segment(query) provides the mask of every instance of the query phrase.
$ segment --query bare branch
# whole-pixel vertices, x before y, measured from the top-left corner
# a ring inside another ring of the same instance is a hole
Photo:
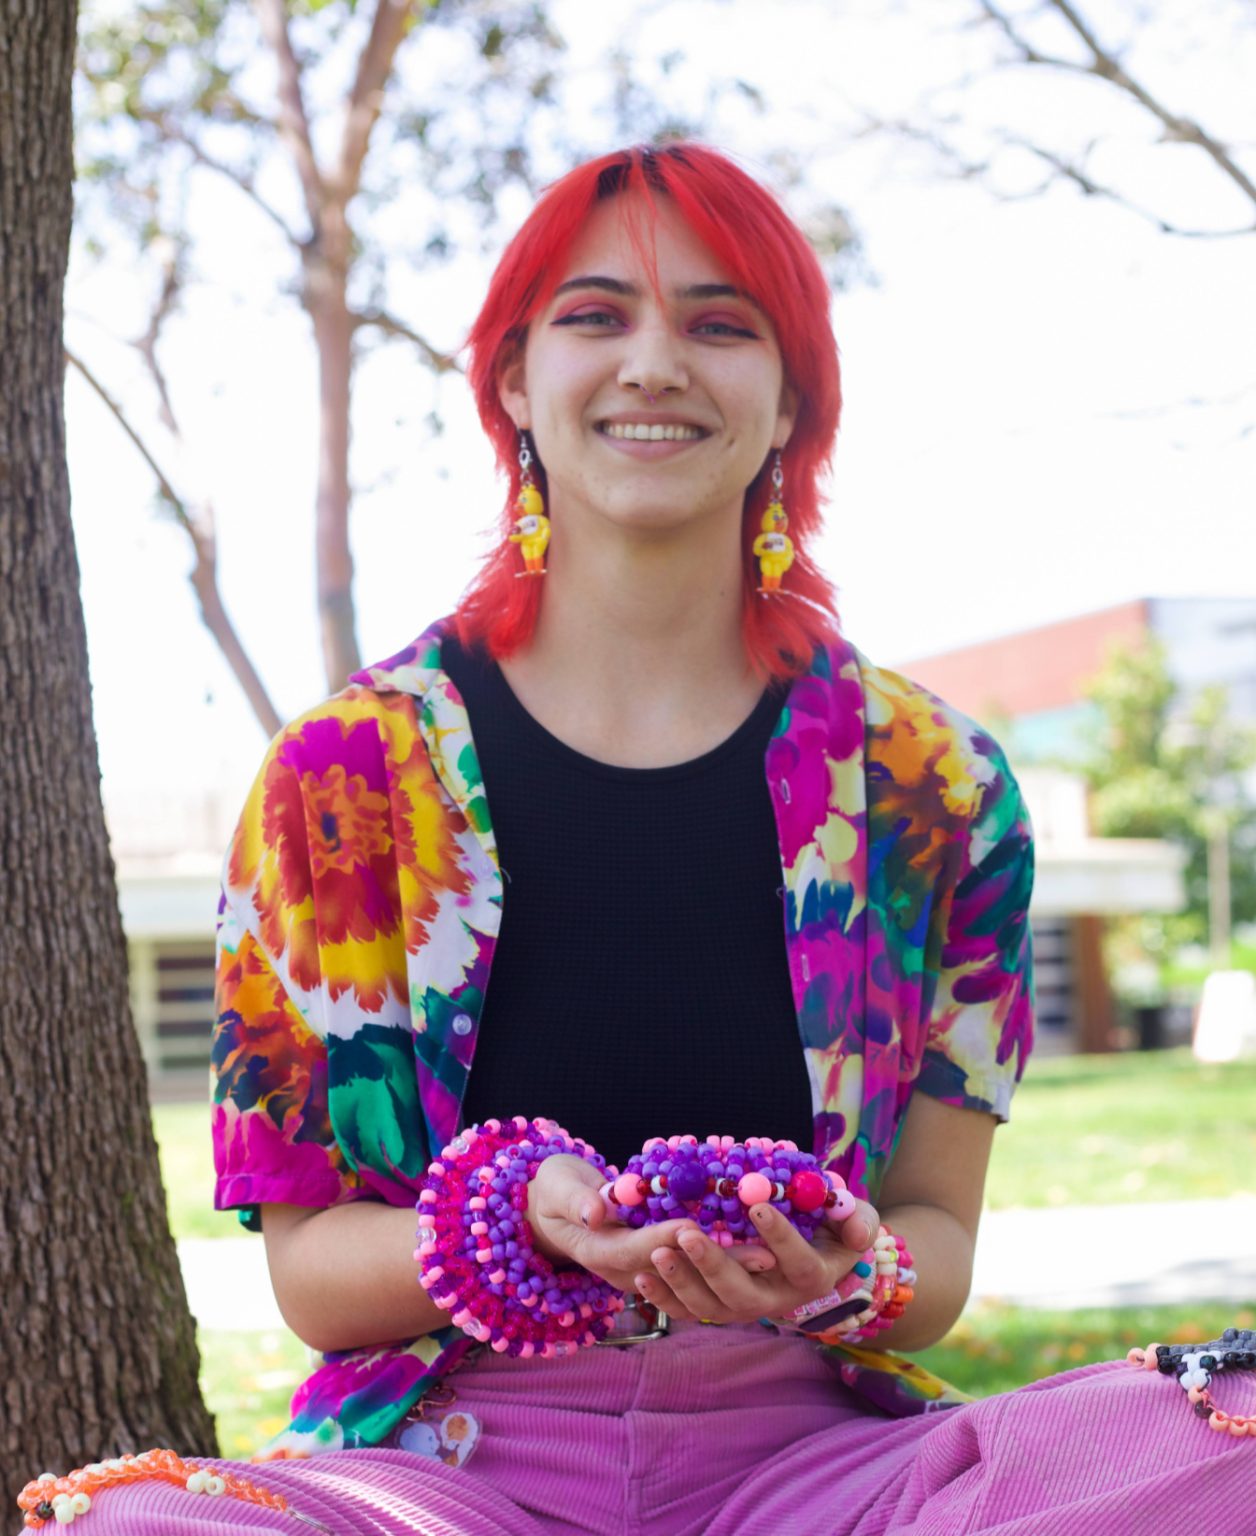
[[[430,367],[438,374],[465,371],[456,356],[442,352],[413,330],[390,314],[377,309],[366,311],[354,311],[349,314],[355,330],[373,326],[388,335],[404,338],[415,344],[423,354]]]
[[[197,596],[202,619],[213,636],[268,737],[281,730],[281,720],[223,605],[217,583],[213,508],[207,505],[199,516],[193,516],[148,447],[134,429],[119,403],[115,401],[83,360],[67,347],[64,355],[106,405],[154,475],[160,496],[193,543],[194,565],[189,577]]]
[[[169,138],[186,146],[199,164],[228,178],[276,225],[293,247],[299,249],[302,244],[301,237],[290,228],[283,216],[260,195],[249,177],[232,167],[207,154],[199,144],[187,134],[173,125],[166,125],[167,134]]]
[[[371,134],[382,108],[386,83],[391,72],[396,53],[414,13],[415,0],[378,0],[369,36],[358,62],[358,70],[349,95],[339,161],[335,176],[339,196],[345,204],[356,193]]]
[[[142,356],[156,384],[160,403],[159,416],[165,426],[176,436],[180,435],[164,373],[156,354],[156,346],[162,324],[173,311],[181,288],[181,273],[178,247],[172,241],[163,262],[163,280],[162,287],[147,330],[132,343]]]
[[[135,119],[152,124],[166,141],[180,144],[187,148],[197,163],[227,178],[252,201],[259,210],[280,229],[287,240],[299,250],[302,240],[288,225],[282,215],[263,198],[247,175],[207,153],[198,142],[174,120],[170,111],[148,108],[136,103],[129,110]],[[101,86],[107,83],[105,78],[80,65],[80,72],[92,85]],[[275,129],[274,123],[255,114],[248,119],[256,125]]]
[[[279,133],[292,153],[301,185],[312,230],[316,237],[321,227],[326,188],[314,154],[311,131],[303,96],[300,64],[291,45],[284,0],[254,0],[263,35],[275,55],[278,67]]]
[[[1209,134],[1195,121],[1172,112],[1140,82],[1134,79],[1116,57],[1102,46],[1093,30],[1069,0],[1048,0],[1090,51],[1090,62],[1081,62],[1044,54],[1032,46],[1018,31],[1011,20],[993,0],[975,0],[983,13],[1001,29],[1026,63],[1088,74],[1107,81],[1126,93],[1163,124],[1165,141],[1196,144],[1205,151],[1224,174],[1233,181],[1256,207],[1256,185],[1231,156],[1227,148]],[[1155,220],[1166,232],[1204,236],[1209,232],[1180,230]],[[1221,232],[1225,234],[1250,232],[1245,229]]]

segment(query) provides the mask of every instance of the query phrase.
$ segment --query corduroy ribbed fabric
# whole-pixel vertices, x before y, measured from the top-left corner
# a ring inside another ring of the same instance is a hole
[[[521,1364],[484,1351],[449,1379],[460,1407],[475,1412],[483,1438],[465,1467],[450,1468],[397,1449],[361,1450],[257,1467],[220,1463],[277,1492],[339,1536],[792,1536],[1155,1536],[1196,1528],[1215,1536],[1250,1536],[1256,1529],[1256,1440],[1215,1433],[1193,1415],[1177,1382],[1118,1363],[1089,1366],[965,1407],[911,1419],[889,1420],[850,1395],[809,1342],[756,1326],[720,1328],[681,1325],[666,1339],[623,1349],[590,1348],[567,1360]],[[209,1536],[232,1528],[296,1536],[311,1529],[291,1516],[159,1485],[140,1485],[101,1493],[88,1517],[83,1536]],[[1219,1402],[1234,1413],[1256,1405],[1256,1377],[1240,1374],[1214,1384]]]

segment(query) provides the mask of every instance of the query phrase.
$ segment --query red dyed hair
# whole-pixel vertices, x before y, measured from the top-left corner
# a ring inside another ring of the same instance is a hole
[[[562,278],[569,251],[597,202],[635,192],[648,200],[667,195],[696,235],[770,319],[781,352],[785,377],[797,395],[797,418],[782,457],[785,501],[795,556],[782,596],[766,600],[757,593],[759,573],[750,549],[771,493],[769,464],[765,464],[745,495],[742,633],[748,657],[761,676],[788,677],[806,671],[816,647],[832,637],[837,627],[834,589],[809,556],[807,544],[820,525],[819,477],[830,459],[839,422],[841,401],[838,353],[829,318],[829,290],[813,250],[774,197],[726,157],[704,145],[680,143],[623,150],[586,163],[550,186],[504,252],[468,339],[469,377],[482,422],[510,486],[503,514],[503,534],[512,531],[520,479],[517,430],[498,397],[500,370]],[[544,582],[516,580],[518,550],[503,538],[457,606],[457,628],[464,644],[482,641],[494,657],[508,656],[531,640],[539,610]],[[534,458],[533,475],[543,495],[546,491],[544,467]]]

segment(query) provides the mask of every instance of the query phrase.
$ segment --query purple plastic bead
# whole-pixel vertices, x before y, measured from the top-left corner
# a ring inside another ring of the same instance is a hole
[[[675,1202],[691,1202],[699,1200],[706,1194],[707,1176],[705,1169],[697,1163],[692,1162],[674,1166],[668,1175],[668,1192]]]

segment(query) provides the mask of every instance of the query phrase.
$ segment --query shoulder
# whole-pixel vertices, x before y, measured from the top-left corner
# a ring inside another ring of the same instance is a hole
[[[1018,786],[1004,750],[989,730],[981,723],[900,672],[877,665],[850,646],[858,668],[865,712],[865,742],[871,799],[879,784],[890,801],[909,792],[932,803],[936,817],[960,826],[993,820],[1003,822],[1024,818],[1024,807]]]

